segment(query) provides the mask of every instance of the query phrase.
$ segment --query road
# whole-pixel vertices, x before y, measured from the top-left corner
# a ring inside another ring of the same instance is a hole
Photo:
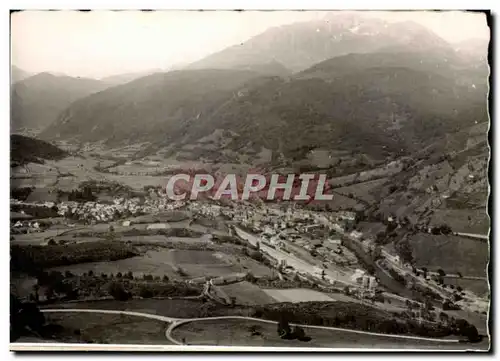
[[[288,265],[300,272],[314,275],[317,267],[302,260],[289,253],[276,249],[270,247],[261,242],[260,238],[256,236],[244,231],[237,227],[235,227],[236,235],[249,242],[252,246],[257,246],[258,241],[260,244],[260,248],[263,252],[280,261],[285,260]],[[329,281],[339,282],[345,285],[354,286],[359,286],[351,280],[349,276],[338,272],[325,269],[325,279]]]
[[[176,345],[183,345],[183,343],[175,339],[172,335],[172,331],[179,326],[186,323],[198,321],[226,320],[233,319],[260,322],[273,324],[277,324],[277,321],[266,320],[257,318],[242,316],[223,316],[199,318],[177,318],[139,312],[115,310],[89,309],[42,309],[41,312],[46,313],[69,313],[73,312],[88,313],[115,314],[141,317],[158,320],[169,324],[165,332],[165,337],[171,342]],[[354,330],[332,327],[295,324],[291,323],[290,326],[299,326],[303,328],[320,329],[341,332],[384,337],[394,339],[401,339],[433,342],[451,344],[458,344],[460,340],[454,339],[441,339],[413,336],[384,334],[365,331]]]
[[[454,235],[462,236],[476,239],[488,241],[489,239],[489,235],[480,234],[472,233],[454,232]]]
[[[438,294],[445,299],[450,298],[453,293],[453,291],[444,290],[437,286],[425,281],[421,278],[415,275],[409,270],[402,267],[395,262],[394,263],[390,257],[386,257],[385,259],[387,263],[389,263],[392,268],[397,270],[398,274],[405,274],[411,277],[414,281],[422,286],[430,289],[434,292]],[[382,269],[384,268],[378,264],[380,260],[376,262]],[[386,251],[382,251],[383,254]]]

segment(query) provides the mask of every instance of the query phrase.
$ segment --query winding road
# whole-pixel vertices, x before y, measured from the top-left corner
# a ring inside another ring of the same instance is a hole
[[[467,237],[480,240],[487,241],[489,240],[489,235],[479,234],[473,233],[455,232],[454,231],[454,235],[460,236]]]
[[[70,312],[89,313],[114,314],[141,317],[170,323],[165,332],[165,337],[175,345],[184,345],[183,343],[175,339],[172,335],[173,330],[179,326],[191,322],[200,321],[227,320],[231,319],[261,322],[271,324],[277,324],[277,322],[269,320],[243,316],[223,316],[199,318],[178,318],[145,313],[130,311],[95,309],[42,309],[41,312],[46,313],[72,313]],[[396,339],[400,339],[420,341],[425,341],[446,344],[458,344],[460,340],[454,339],[441,339],[421,337],[415,336],[386,334],[355,330],[340,328],[323,326],[303,325],[290,323],[291,326],[299,326],[304,328],[330,330],[332,331],[368,335]]]

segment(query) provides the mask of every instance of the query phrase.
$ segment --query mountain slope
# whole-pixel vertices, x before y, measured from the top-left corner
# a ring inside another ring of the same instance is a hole
[[[29,77],[33,75],[32,74],[14,65],[12,65],[11,68],[11,84],[13,84],[24,79]]]
[[[412,22],[390,23],[364,15],[339,12],[331,15],[320,21],[315,21],[296,23],[270,29],[261,34],[256,36],[241,44],[230,47],[191,64],[189,68],[233,68],[245,64],[261,64],[276,61],[293,71],[303,70],[314,64],[333,57],[354,53],[368,53],[377,51],[381,49],[404,45],[416,50],[422,50],[438,47],[451,49],[445,41],[421,25]]]
[[[127,73],[114,75],[102,78],[100,80],[106,83],[113,85],[119,85],[127,83],[140,78],[143,77],[156,73],[161,72],[161,70],[157,69],[159,70],[155,70],[139,72]]]
[[[39,130],[43,129],[56,119],[60,112],[69,106],[73,101],[104,89],[109,85],[95,79],[77,78],[65,76],[58,76],[47,73],[41,73],[25,79],[12,85],[11,92],[11,129],[14,131],[25,128],[29,128]]]
[[[389,49],[384,49],[380,52],[368,54],[363,54],[353,53],[343,56],[336,57],[319,63],[299,73],[295,76],[302,78],[308,78],[313,77],[331,80],[356,72],[378,67],[404,67],[425,72],[429,74],[434,74],[457,80],[457,84],[463,84],[467,82],[469,86],[487,83],[488,71],[487,65],[482,63],[477,63],[475,67],[471,67],[467,58],[464,58],[459,54],[438,48],[427,51],[417,51],[407,46],[402,46]]]
[[[184,124],[191,122],[200,122],[234,95],[234,91],[251,79],[258,78],[262,74],[245,70],[190,70],[155,74],[91,95],[72,104],[58,119],[41,134],[42,138],[53,139],[59,138],[64,139],[72,138],[82,141],[93,141],[106,140],[108,144],[143,140],[166,141],[171,138],[181,136]]]
[[[269,149],[284,153],[287,158],[297,156],[296,152],[308,147],[357,151],[380,154],[387,150],[394,152],[416,150],[424,144],[467,125],[474,124],[474,120],[487,120],[485,89],[457,85],[453,79],[403,67],[376,67],[341,76],[331,83],[319,78],[284,81],[276,79],[249,90],[242,96],[232,100],[214,117],[203,123],[193,123],[187,132],[193,141],[213,129],[228,129],[240,135],[242,143],[252,139]]]
[[[220,129],[231,131],[233,141],[230,146],[233,151],[239,151],[249,143],[269,149],[289,160],[303,159],[308,149],[321,148],[367,153],[376,158],[415,151],[464,127],[488,120],[486,101],[487,95],[487,69],[469,69],[461,67],[460,59],[440,58],[439,52],[415,51],[396,53],[353,54],[328,60],[286,79],[271,76],[263,77],[253,72],[232,70],[191,70],[152,75],[118,87],[114,87],[76,102],[42,135],[49,139],[73,137],[81,141],[134,142],[148,141],[158,145],[177,147],[194,143]]]
[[[44,159],[60,159],[66,156],[68,154],[61,149],[49,143],[36,139],[20,135],[14,134],[10,136],[11,148],[10,146],[11,155],[10,157],[12,166],[16,165],[20,165],[31,162],[39,162]]]

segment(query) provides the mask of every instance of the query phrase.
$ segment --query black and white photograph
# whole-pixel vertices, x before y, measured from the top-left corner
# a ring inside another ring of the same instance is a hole
[[[490,95],[492,16],[489,11],[451,10],[266,10],[15,10],[10,13],[10,351],[102,350],[141,351],[219,350],[248,351],[490,351],[491,345],[490,213]]]

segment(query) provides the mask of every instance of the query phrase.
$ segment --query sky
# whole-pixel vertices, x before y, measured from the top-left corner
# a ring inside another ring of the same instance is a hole
[[[327,12],[303,11],[157,11],[153,12],[125,11],[114,12],[101,10],[89,12],[67,11],[29,11],[11,14],[11,60],[13,64],[28,72],[36,73],[45,71],[75,76],[99,78],[111,75],[155,69],[167,70],[174,66],[190,63],[229,46],[242,42],[270,28],[299,21],[321,20]],[[412,20],[428,27],[450,43],[475,38],[490,38],[485,15],[465,12],[433,12],[415,11],[411,12],[370,12],[370,15],[380,17],[390,22]]]

